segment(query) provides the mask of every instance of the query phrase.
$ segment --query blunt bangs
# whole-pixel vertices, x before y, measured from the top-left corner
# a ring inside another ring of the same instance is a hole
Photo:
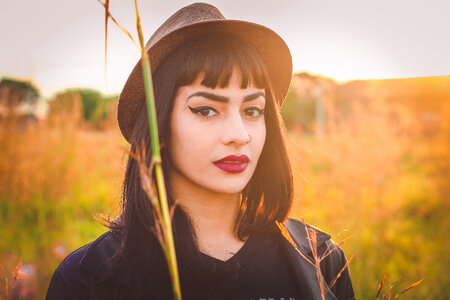
[[[267,87],[267,83],[264,70],[264,62],[256,50],[251,47],[244,42],[233,36],[225,34],[206,34],[193,39],[179,47],[175,52],[182,51],[184,59],[183,63],[180,67],[179,75],[174,86],[179,87],[192,84],[199,74],[204,74],[201,84],[210,88],[224,88],[228,86],[229,82],[235,68],[239,70],[242,77],[241,88],[247,88],[251,83],[258,88],[262,89]]]

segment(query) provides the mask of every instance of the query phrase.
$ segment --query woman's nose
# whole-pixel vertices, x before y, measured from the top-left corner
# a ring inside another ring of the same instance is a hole
[[[240,146],[248,143],[249,139],[249,134],[246,128],[240,113],[236,113],[228,117],[224,125],[223,144],[231,144],[233,143]]]

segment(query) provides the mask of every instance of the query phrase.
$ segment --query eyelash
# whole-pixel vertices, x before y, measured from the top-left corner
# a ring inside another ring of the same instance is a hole
[[[213,111],[214,113],[218,113],[217,110],[212,107],[208,106],[201,106],[193,108],[189,106],[188,107],[193,113],[205,118],[209,118],[213,116],[209,116],[209,112],[207,116],[200,113],[203,111]]]
[[[201,106],[193,108],[193,107],[188,106],[192,113],[196,114],[204,118],[210,118],[214,116],[215,115],[209,115],[209,112],[207,115],[203,115],[201,112],[207,111],[211,111],[215,113],[216,114],[218,113],[216,109],[210,106]],[[260,108],[256,106],[252,106],[250,107],[249,107],[244,111],[245,116],[252,118],[257,118],[264,114],[264,109],[260,109]],[[259,114],[255,116],[245,114],[245,113],[249,111],[255,111]]]
[[[246,116],[252,117],[256,118],[262,116],[260,115],[264,115],[264,109],[262,109],[256,106],[250,106],[252,107],[248,107],[244,112],[244,113],[248,111],[255,111],[259,114],[257,116],[247,115]]]

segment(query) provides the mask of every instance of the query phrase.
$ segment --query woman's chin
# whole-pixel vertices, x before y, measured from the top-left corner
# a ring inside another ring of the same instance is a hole
[[[212,185],[208,187],[210,190],[216,193],[223,194],[234,194],[241,193],[247,184],[249,182],[247,181],[243,182],[237,183],[223,183],[223,182],[216,185]]]
[[[209,189],[218,193],[231,194],[241,193],[247,185],[251,178],[250,174],[245,174],[243,173],[231,178],[227,176],[224,179],[221,175],[221,178],[215,178],[210,180],[207,185]]]
[[[248,182],[247,178],[224,178],[221,176],[216,177],[212,176],[205,180],[197,181],[196,183],[197,187],[213,193],[222,194],[233,194],[240,193],[244,189]]]

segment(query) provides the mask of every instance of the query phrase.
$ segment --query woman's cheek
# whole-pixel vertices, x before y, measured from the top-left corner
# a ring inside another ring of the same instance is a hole
[[[253,145],[255,153],[254,154],[259,156],[258,157],[258,159],[261,153],[265,143],[266,137],[266,128],[265,123],[263,118],[262,122],[258,122],[258,125],[254,131],[252,137],[252,142],[254,142],[254,145]]]

